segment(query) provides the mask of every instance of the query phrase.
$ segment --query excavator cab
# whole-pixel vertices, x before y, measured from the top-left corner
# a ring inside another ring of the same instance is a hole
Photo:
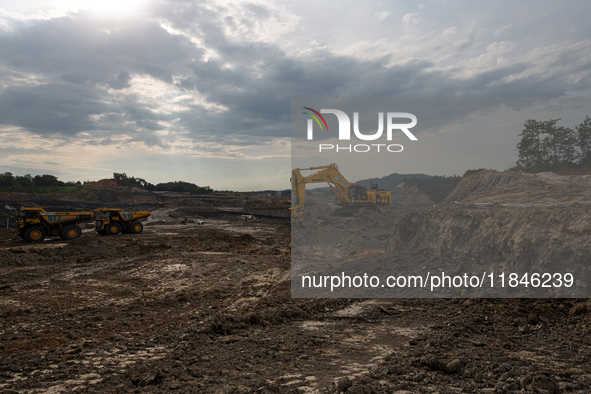
[[[350,200],[354,202],[359,201],[367,201],[367,189],[363,186],[359,184],[355,184],[350,188],[349,195]]]

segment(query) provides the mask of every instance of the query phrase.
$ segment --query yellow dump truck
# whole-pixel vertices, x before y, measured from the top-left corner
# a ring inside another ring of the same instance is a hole
[[[150,216],[152,212],[124,212],[120,209],[108,208],[102,208],[94,210],[95,229],[99,235],[116,235],[121,233],[140,234],[143,230],[143,224],[139,221]]]
[[[77,224],[93,220],[94,216],[94,212],[48,212],[41,208],[26,208],[22,207],[18,217],[16,235],[21,237],[28,242],[40,242],[47,236],[59,236],[65,240],[70,240],[81,236],[81,229]]]

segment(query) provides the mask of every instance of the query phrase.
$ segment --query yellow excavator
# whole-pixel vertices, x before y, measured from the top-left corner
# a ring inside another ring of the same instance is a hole
[[[313,183],[327,183],[337,197],[338,203],[343,209],[342,215],[352,214],[361,208],[368,207],[376,208],[382,206],[389,206],[391,203],[391,194],[389,191],[379,190],[377,184],[371,184],[370,190],[363,186],[358,184],[351,184],[341,173],[335,163],[329,165],[306,168],[295,168],[292,172],[291,182],[292,186],[292,208],[290,208],[292,215],[292,221],[298,221],[302,219],[304,215],[303,209],[304,205],[306,184]],[[301,170],[321,170],[307,176],[303,176]]]

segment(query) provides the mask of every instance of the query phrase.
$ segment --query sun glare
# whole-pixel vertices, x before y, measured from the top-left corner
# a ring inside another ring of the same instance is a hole
[[[141,11],[142,6],[147,0],[102,0],[94,1],[72,0],[62,1],[57,3],[61,6],[71,10],[85,10],[94,12],[98,14],[113,16],[129,16]]]

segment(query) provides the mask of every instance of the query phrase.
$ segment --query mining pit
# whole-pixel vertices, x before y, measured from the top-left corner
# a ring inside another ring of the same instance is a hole
[[[306,242],[292,237],[286,200],[272,196],[235,203],[230,199],[211,204],[193,199],[173,200],[164,208],[155,208],[140,235],[99,236],[88,225],[80,238],[67,242],[55,238],[31,245],[14,236],[14,230],[0,230],[0,390],[4,393],[374,393],[591,393],[591,306],[587,298],[517,299],[444,298],[428,299],[322,299],[290,298],[292,242]],[[332,201],[318,203],[305,224],[307,237],[322,238],[322,223],[336,222],[347,230],[367,232],[371,241],[318,252],[318,262],[324,253],[338,253],[345,262],[379,258],[389,253],[401,253],[408,264],[443,263],[452,258],[454,247],[479,260],[498,249],[502,260],[518,264],[528,250],[542,259],[554,249],[546,241],[564,235],[567,263],[589,265],[585,252],[591,233],[587,231],[588,197],[587,179],[490,173],[463,181],[445,203],[424,209],[392,208],[380,214],[363,212],[351,218],[331,217]],[[22,202],[13,196],[0,202],[9,212]],[[205,220],[198,227],[179,224],[185,216]],[[127,201],[129,208],[146,209],[151,200]],[[376,226],[368,227],[365,215],[379,215]],[[486,248],[480,248],[474,239],[488,233]],[[67,207],[72,201],[52,200],[50,206]],[[505,239],[515,239],[519,248],[506,248]],[[479,201],[498,203],[495,207],[469,205]],[[240,213],[255,214],[256,220],[240,220]],[[96,203],[75,202],[81,208]],[[474,228],[473,222],[488,224]],[[429,241],[419,242],[422,233]],[[521,222],[514,217],[522,211]]]

